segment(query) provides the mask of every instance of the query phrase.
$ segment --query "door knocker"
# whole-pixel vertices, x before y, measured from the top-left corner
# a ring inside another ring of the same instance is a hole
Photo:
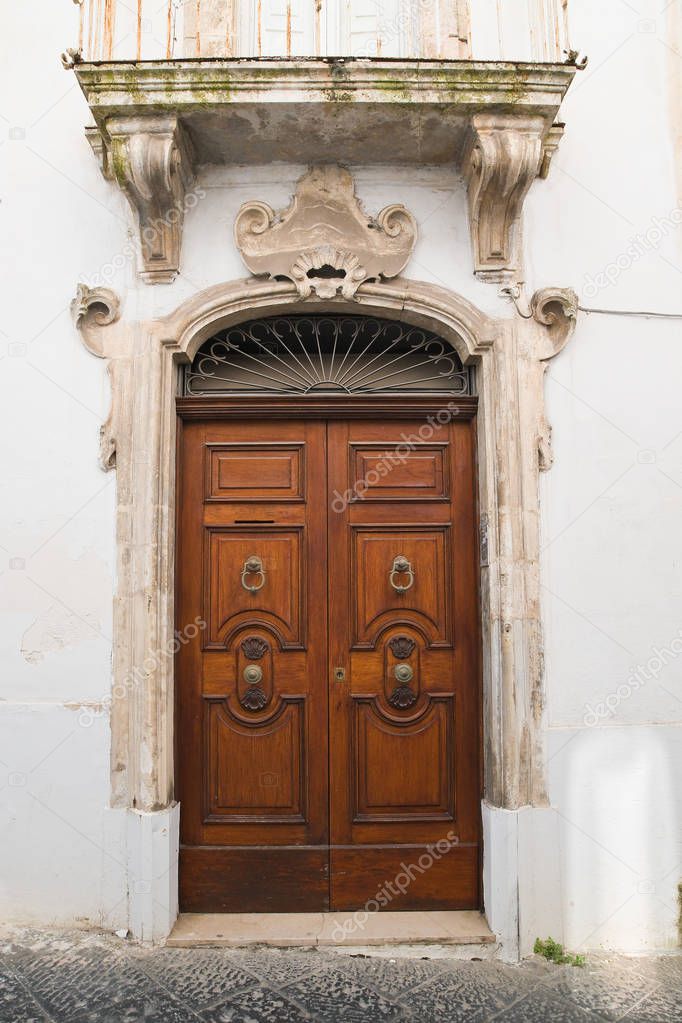
[[[254,593],[260,590],[264,585],[266,580],[265,571],[261,558],[257,556],[249,556],[244,563],[241,575],[241,583],[244,589]],[[260,576],[260,582],[255,584],[248,584],[245,578],[249,575],[256,575]]]
[[[402,555],[397,555],[394,559],[389,578],[390,583],[396,592],[402,593],[410,589],[414,582],[414,573],[411,565],[408,559]],[[408,579],[407,583],[403,584],[396,581],[396,576],[407,573]]]

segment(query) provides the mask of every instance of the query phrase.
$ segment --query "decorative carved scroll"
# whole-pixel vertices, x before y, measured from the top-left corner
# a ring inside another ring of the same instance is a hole
[[[263,689],[259,686],[251,686],[240,698],[240,702],[245,709],[253,711],[262,710],[268,702],[268,698]]]
[[[253,712],[261,711],[272,701],[274,693],[274,680],[272,648],[267,639],[256,635],[247,635],[236,648],[237,699],[244,709]]]
[[[85,283],[78,283],[76,297],[71,301],[70,308],[74,324],[81,334],[85,346],[91,353],[99,357],[105,357],[99,339],[99,328],[105,327],[117,321],[120,315],[120,301],[115,292],[106,288],[89,288]]]
[[[414,640],[407,636],[394,636],[389,642],[389,646],[395,658],[399,660],[403,660],[409,657],[416,645]]]
[[[529,302],[530,314],[536,322],[547,328],[538,352],[541,379],[540,387],[548,361],[559,353],[567,343],[576,325],[578,309],[578,298],[574,290],[549,287],[535,292]],[[552,430],[544,411],[544,402],[539,398],[538,403],[540,410],[538,437],[538,456],[540,472],[548,471],[553,465]]]
[[[120,301],[115,292],[106,288],[90,288],[82,283],[77,286],[77,293],[70,306],[73,321],[80,334],[84,345],[90,353],[100,358],[104,358],[111,354],[111,350],[106,350],[104,335],[107,328],[118,321],[120,316]],[[120,370],[117,362],[114,358],[107,367],[111,382],[112,401],[108,417],[100,429],[100,452],[99,461],[102,469],[107,472],[115,467],[116,455],[116,436],[121,408]]]
[[[264,640],[259,637],[248,637],[241,644],[245,657],[251,660],[258,660],[262,658],[269,649],[269,644]]]
[[[417,240],[417,224],[411,213],[402,205],[387,206],[373,219],[366,214],[355,194],[354,182],[349,172],[340,166],[312,167],[299,181],[293,201],[287,210],[277,213],[266,203],[255,201],[244,204],[238,212],[234,228],[235,242],[247,267],[253,274],[293,280],[302,299],[315,295],[327,300],[339,294],[350,300],[364,281],[395,277],[405,268]]]
[[[576,325],[578,309],[578,297],[573,289],[550,288],[541,289],[534,293],[530,301],[530,312],[534,319],[539,323],[548,328],[550,347],[546,354],[542,353],[540,357],[542,361],[553,357],[561,351],[567,342]]]
[[[193,178],[190,144],[175,115],[147,115],[143,117],[115,117],[108,120],[106,126],[111,148],[111,169],[119,185],[126,195],[138,219],[142,268],[139,276],[149,283],[170,283],[179,271],[180,252],[186,193]]]
[[[400,685],[396,686],[388,698],[388,703],[396,709],[406,709],[414,705],[417,699],[417,695],[409,685]]]

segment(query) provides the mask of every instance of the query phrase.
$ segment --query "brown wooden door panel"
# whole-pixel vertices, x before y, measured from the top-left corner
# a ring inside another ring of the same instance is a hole
[[[307,499],[326,492],[326,424],[310,422],[246,423],[194,422],[184,425],[180,450],[177,628],[199,616],[207,623],[197,639],[180,647],[177,662],[178,740],[178,794],[181,804],[180,887],[183,907],[196,911],[324,908],[328,903],[328,776],[326,508],[323,501]],[[276,869],[274,849],[282,849]]]
[[[367,906],[390,911],[460,909],[478,908],[479,902],[472,899],[472,891],[477,891],[479,870],[478,846],[456,846],[441,854],[433,843],[422,845],[374,846],[364,845],[347,848],[331,848],[331,903],[335,910],[353,910]]]
[[[355,908],[375,897],[376,886],[392,877],[411,856],[439,842],[448,850],[421,873],[417,870],[399,899],[400,908],[473,908],[479,905],[478,649],[473,434],[470,423],[453,422],[436,429],[438,444],[430,444],[423,461],[419,443],[408,449],[423,423],[409,422],[334,422],[328,427],[330,505],[337,495],[359,494],[349,502],[336,500],[329,522],[330,592],[330,662],[347,669],[344,681],[334,683],[331,698],[330,761],[331,905],[337,909]],[[363,486],[359,473],[369,465],[370,486]],[[405,457],[394,469],[391,454]]]
[[[476,908],[479,904],[480,821],[477,581],[473,423],[459,420],[436,428],[427,442],[414,443],[425,420],[188,421],[180,439],[177,620],[180,634],[185,623],[202,618],[206,625],[195,639],[181,644],[177,659],[177,793],[181,803],[180,906],[189,911],[293,911],[358,908],[375,898],[384,909]]]

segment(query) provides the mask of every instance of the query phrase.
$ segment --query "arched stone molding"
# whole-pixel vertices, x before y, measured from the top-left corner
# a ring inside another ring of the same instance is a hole
[[[119,318],[115,296],[81,289],[73,307],[76,323],[90,352],[109,360],[113,404],[104,431],[105,468],[117,467],[117,568],[112,726],[112,805],[151,815],[173,807],[173,696],[175,481],[175,406],[178,363],[190,361],[201,343],[217,330],[241,320],[286,312],[346,312],[391,317],[433,330],[456,349],[464,363],[477,363],[481,560],[485,797],[488,804],[507,810],[546,804],[541,723],[544,705],[542,677],[543,660],[539,592],[539,471],[551,461],[543,395],[545,363],[565,345],[575,322],[575,295],[559,289],[544,289],[532,298],[529,313],[491,319],[459,295],[439,286],[398,278],[391,281],[361,284],[353,299],[303,300],[293,282],[246,280],[215,286],[195,295],[166,317],[136,324]],[[163,938],[173,920],[155,919],[150,900],[151,934]]]

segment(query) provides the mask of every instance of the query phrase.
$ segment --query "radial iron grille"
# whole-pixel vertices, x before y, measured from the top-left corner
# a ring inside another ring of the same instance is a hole
[[[265,318],[225,329],[205,342],[184,374],[184,395],[189,396],[214,396],[258,391],[285,394],[334,393],[421,392],[466,395],[471,393],[471,371],[463,365],[453,348],[432,332],[393,321],[361,317],[320,315]]]

